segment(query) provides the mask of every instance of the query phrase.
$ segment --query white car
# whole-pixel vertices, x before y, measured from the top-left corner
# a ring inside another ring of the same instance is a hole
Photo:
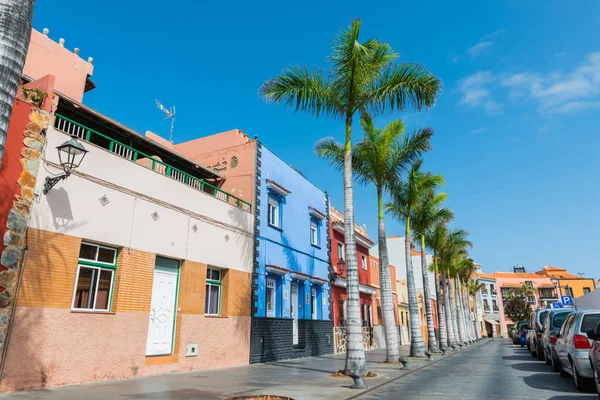
[[[600,310],[588,310],[578,310],[571,313],[564,322],[557,336],[555,350],[560,363],[560,370],[561,376],[566,376],[571,375],[578,390],[582,391],[591,386],[593,377],[593,373],[590,362],[589,353],[591,346],[591,341],[587,336],[586,332],[590,329],[595,329],[600,322]]]

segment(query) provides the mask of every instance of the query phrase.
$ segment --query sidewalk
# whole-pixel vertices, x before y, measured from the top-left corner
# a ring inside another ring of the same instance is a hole
[[[353,382],[351,378],[333,378],[328,375],[344,368],[345,354],[332,355],[215,370],[171,374],[115,381],[109,381],[30,391],[18,392],[0,395],[0,400],[11,399],[69,400],[124,399],[156,400],[161,399],[193,400],[204,399],[226,399],[232,396],[241,396],[255,394],[266,394],[292,397],[297,400],[318,398],[333,399],[344,399],[358,395],[363,391],[348,389]],[[381,363],[385,360],[385,349],[366,351],[368,370],[377,374],[377,377],[365,379],[370,389],[412,372],[408,370],[401,370],[401,365]],[[410,359],[412,371],[471,348],[481,345],[481,343],[456,352],[447,352],[445,356],[434,354],[435,361],[428,361],[424,359]],[[409,346],[400,346],[400,355],[409,355]]]

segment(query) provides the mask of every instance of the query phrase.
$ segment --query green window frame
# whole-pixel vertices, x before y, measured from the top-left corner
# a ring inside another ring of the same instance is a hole
[[[207,267],[206,282],[205,305],[204,316],[221,316],[222,290],[223,271],[217,268]],[[217,294],[216,299],[217,303],[216,310],[216,314],[214,311],[214,303],[215,299],[212,295],[215,289],[217,290]]]
[[[75,282],[74,285],[71,309],[72,311],[95,312],[103,313],[110,312],[112,308],[112,300],[114,293],[114,286],[118,256],[118,249],[116,248],[85,241],[81,241],[80,251]]]

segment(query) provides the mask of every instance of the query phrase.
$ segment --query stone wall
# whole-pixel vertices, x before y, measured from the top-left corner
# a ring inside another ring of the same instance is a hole
[[[313,320],[298,320],[298,345],[293,345],[293,320],[286,318],[263,318],[257,317],[252,319],[252,339],[250,363],[257,363],[323,355],[333,353],[333,321]]]

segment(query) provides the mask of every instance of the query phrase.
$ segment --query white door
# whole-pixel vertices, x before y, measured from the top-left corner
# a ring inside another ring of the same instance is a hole
[[[298,284],[291,284],[291,311],[293,322],[293,345],[298,345],[298,307],[299,309],[298,300]]]
[[[154,271],[154,276],[150,317],[146,353],[146,355],[172,354],[173,335],[175,319],[175,305],[177,281],[177,270],[170,271],[162,269]]]
[[[312,288],[311,292],[312,296],[312,319],[315,320],[317,319],[317,301],[316,288]]]
[[[274,318],[276,314],[275,311],[275,289],[276,287],[274,279],[267,278],[266,295],[266,316]]]

